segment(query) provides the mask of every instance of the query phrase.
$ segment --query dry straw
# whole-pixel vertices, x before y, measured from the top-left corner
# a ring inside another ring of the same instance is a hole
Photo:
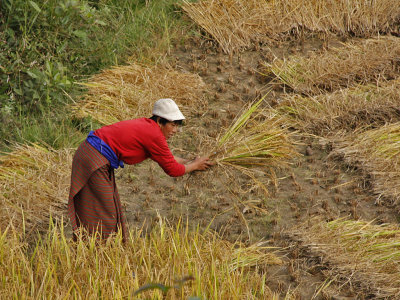
[[[215,233],[210,231],[190,230],[182,224],[172,227],[160,221],[147,236],[143,237],[143,231],[136,229],[131,231],[126,243],[122,245],[121,236],[114,237],[100,244],[94,237],[84,240],[80,238],[75,242],[66,237],[62,227],[52,227],[46,235],[37,240],[36,244],[29,247],[21,242],[13,232],[0,231],[0,254],[1,258],[0,271],[2,278],[0,282],[0,298],[61,299],[141,299],[187,299],[191,296],[197,296],[203,299],[280,299],[266,286],[268,266],[283,263],[274,253],[275,249],[268,247],[264,242],[246,246],[238,242],[232,243],[223,240]],[[135,295],[139,288],[146,287],[159,287]],[[161,288],[167,291],[162,293]]]
[[[395,31],[399,20],[400,12],[400,1],[396,0],[364,1],[366,0],[332,1],[316,0],[312,1],[296,0],[278,0],[270,1],[248,0],[207,0],[196,2],[191,2],[184,0],[182,6],[184,10],[194,21],[214,38],[226,53],[231,53],[250,46],[254,43],[265,42],[271,40],[283,40],[294,34],[299,34],[303,35],[304,31],[313,32],[331,33],[341,35],[351,35],[366,37],[387,32]]]
[[[186,107],[198,108],[205,105],[204,94],[206,87],[200,76],[194,74],[179,72],[165,65],[146,66],[133,63],[129,65],[114,67],[92,77],[90,81],[82,84],[89,89],[84,100],[77,103],[72,107],[73,114],[79,117],[85,117],[89,116],[103,124],[110,124],[123,120],[141,117],[150,117],[153,105],[156,100],[162,98],[173,98],[182,109],[183,113],[187,115],[191,113]]]
[[[271,24],[269,6],[266,1],[252,0],[245,1],[235,0],[200,1],[196,3],[183,0],[182,7],[191,18],[217,41],[223,50],[227,53],[246,47],[250,46],[254,39],[260,38],[267,33],[273,34],[273,31],[269,29]],[[282,31],[283,29],[276,31]]]
[[[373,294],[373,299],[397,299],[400,295],[400,245],[399,241],[400,237],[400,226],[392,224],[375,225],[371,222],[339,219],[329,222],[317,220],[312,220],[312,226],[303,226],[299,229],[292,232],[314,251],[316,255],[321,256],[324,262],[328,264],[334,273],[339,274],[348,285],[357,286],[357,290],[361,295],[364,292],[369,295]]]
[[[280,103],[276,108],[278,114],[285,118],[288,125],[307,133],[326,136],[336,134],[340,131],[348,132],[363,127],[375,127],[383,125],[383,124],[400,120],[400,79],[395,80],[383,83],[379,86],[373,85],[358,86],[353,88],[343,89],[330,93],[307,97],[296,94],[285,94]]]
[[[232,167],[255,179],[252,169],[258,167],[267,172],[271,178],[275,177],[274,169],[285,167],[291,159],[298,155],[295,149],[290,132],[282,126],[282,120],[272,114],[266,109],[260,109],[260,105],[264,102],[264,97],[248,106],[244,110],[227,130],[217,138],[217,142],[211,153],[210,158],[214,160],[219,166],[225,167]]]
[[[15,229],[29,233],[32,230],[42,230],[47,228],[50,214],[56,217],[63,215],[66,209],[66,203],[68,196],[70,169],[73,151],[69,149],[55,150],[49,147],[36,144],[28,145],[16,145],[14,149],[11,153],[4,153],[0,158],[0,203],[1,207],[0,220],[0,228],[4,229],[11,224]]]
[[[343,46],[338,48],[332,48],[321,53],[312,53],[309,57],[297,56],[293,56],[288,59],[277,59],[271,63],[266,63],[265,76],[276,76],[280,83],[288,86],[296,92],[309,95],[322,93],[320,91],[333,91],[342,88],[346,88],[357,84],[376,83],[388,79],[393,79],[399,74],[400,68],[399,60],[400,54],[400,38],[390,37],[382,37],[380,38],[368,39],[361,42],[354,42],[343,44]]]
[[[362,133],[356,132],[352,135],[347,136],[344,140],[335,144],[333,154],[344,158],[349,163],[357,166],[361,168],[371,175],[373,188],[374,192],[381,198],[388,199],[397,202],[400,198],[400,123],[394,123],[380,128],[366,131]]]

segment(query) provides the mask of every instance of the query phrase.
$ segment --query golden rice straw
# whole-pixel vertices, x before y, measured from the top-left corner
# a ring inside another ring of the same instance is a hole
[[[331,268],[333,273],[338,274],[350,285],[355,286],[358,292],[372,294],[374,299],[380,299],[388,297],[391,299],[397,299],[400,295],[400,226],[393,224],[376,225],[371,222],[339,219],[329,222],[323,220],[313,219],[307,224],[314,224],[310,226],[303,225],[299,228],[292,230],[290,234],[295,234],[296,238],[302,240],[306,246],[310,247],[316,255],[322,257],[323,261]]]
[[[80,118],[89,116],[103,124],[110,124],[118,121],[140,117],[147,117],[151,116],[151,112],[154,102],[161,98],[173,98],[182,109],[183,113],[187,115],[192,111],[188,109],[188,105],[194,110],[200,106],[205,105],[204,94],[206,87],[200,76],[195,74],[179,72],[169,67],[161,65],[151,66],[151,67],[133,63],[129,65],[114,67],[92,77],[90,81],[82,84],[88,88],[88,92],[84,100],[77,103],[72,107],[73,114]]]
[[[358,86],[329,93],[308,97],[295,94],[285,94],[276,109],[277,113],[286,119],[286,124],[307,133],[325,136],[335,134],[339,131],[343,131],[348,132],[361,127],[376,127],[386,123],[400,120],[400,78],[387,82],[383,83],[379,86],[373,85]]]
[[[202,1],[195,3],[184,0],[182,6],[184,10],[194,21],[215,39],[227,54],[242,48],[249,47],[255,38],[261,37],[267,33],[274,34],[268,29],[272,26],[270,7],[266,1],[250,0],[246,1],[234,0]],[[276,29],[276,31],[284,31],[289,28],[283,29]]]
[[[400,1],[383,0],[379,1],[351,0],[340,0],[336,1],[316,0],[309,1],[299,0],[291,0],[287,1],[281,0],[274,0],[272,5],[274,9],[283,12],[290,13],[286,22],[291,22],[303,27],[313,32],[331,32],[342,36],[347,35],[362,37],[367,37],[378,34],[386,33],[395,30],[399,20],[400,12]]]
[[[357,84],[376,83],[389,79],[395,78],[400,72],[399,65],[397,61],[400,54],[400,38],[390,37],[382,37],[362,41],[361,43],[355,42],[348,43],[339,48],[332,48],[322,53],[312,53],[309,57],[295,56],[283,60],[277,59],[271,63],[266,63],[266,76],[273,74],[280,82],[292,88],[295,92],[309,95],[318,94],[322,91],[333,91],[342,88],[346,88]]]
[[[339,142],[334,145],[333,154],[344,158],[349,163],[358,166],[370,174],[372,178],[372,184],[374,192],[381,198],[388,199],[397,202],[400,198],[400,122],[387,125],[377,129],[366,131],[362,133],[355,132],[354,134],[346,137],[343,141]]]
[[[33,229],[38,230],[47,229],[49,216],[51,214],[56,217],[63,215],[66,209],[66,205],[68,196],[70,173],[70,167],[72,160],[72,155],[73,151],[70,149],[54,150],[47,146],[43,146],[38,144],[32,144],[28,145],[16,145],[14,149],[11,153],[4,153],[0,158],[0,203],[1,207],[0,211],[0,228],[4,228],[11,223],[18,230],[25,230],[28,232]]]
[[[258,43],[273,40],[285,40],[291,35],[306,31],[313,32],[331,33],[341,35],[349,35],[363,37],[367,37],[388,32],[395,31],[399,20],[400,12],[400,0],[394,0],[367,1],[363,0],[335,1],[316,0],[312,1],[296,0],[276,0],[270,1],[248,0],[207,0],[195,2],[184,0],[182,6],[183,10],[201,27],[215,39],[226,53],[231,53]]]
[[[279,299],[279,295],[272,292],[266,284],[268,277],[267,272],[270,265],[282,264],[281,260],[274,254],[275,249],[270,247],[265,243],[258,243],[247,246],[239,242],[231,243],[222,239],[219,235],[209,230],[201,231],[197,229],[192,230],[180,223],[175,228],[160,221],[146,237],[139,229],[130,230],[126,243],[122,245],[121,236],[114,237],[103,243],[98,243],[95,238],[83,239],[79,236],[75,243],[65,236],[63,228],[54,227],[33,245],[24,245],[12,231],[8,235],[0,229],[0,248],[1,258],[0,271],[4,279],[0,284],[2,298],[45,299],[98,299],[100,294],[103,299],[189,299],[191,295],[205,299]],[[148,285],[149,290],[138,293],[139,288]],[[167,292],[161,293],[163,287]],[[157,286],[159,289],[150,289]]]

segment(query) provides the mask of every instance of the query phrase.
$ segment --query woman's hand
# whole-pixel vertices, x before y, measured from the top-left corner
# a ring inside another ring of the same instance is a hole
[[[200,171],[206,170],[211,166],[214,164],[210,161],[208,157],[198,157],[191,162],[185,165],[185,174],[197,170],[202,170]]]
[[[198,157],[192,162],[195,163],[197,167],[196,170],[205,170],[209,168],[209,167],[213,165],[213,164],[209,159],[208,157]]]

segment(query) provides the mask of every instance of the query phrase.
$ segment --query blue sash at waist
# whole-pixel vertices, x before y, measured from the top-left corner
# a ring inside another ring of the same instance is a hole
[[[116,169],[119,167],[123,168],[124,166],[123,162],[119,160],[114,151],[100,138],[95,135],[94,136],[94,131],[91,131],[88,136],[86,140],[91,145],[97,150],[106,158],[108,159],[112,168]]]

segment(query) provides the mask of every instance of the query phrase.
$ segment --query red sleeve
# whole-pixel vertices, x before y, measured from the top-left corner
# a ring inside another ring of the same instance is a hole
[[[185,174],[185,166],[177,162],[174,157],[169,148],[166,140],[164,136],[160,135],[153,139],[149,144],[147,148],[149,152],[151,159],[157,162],[160,166],[168,175],[172,177],[176,177],[181,176]]]

